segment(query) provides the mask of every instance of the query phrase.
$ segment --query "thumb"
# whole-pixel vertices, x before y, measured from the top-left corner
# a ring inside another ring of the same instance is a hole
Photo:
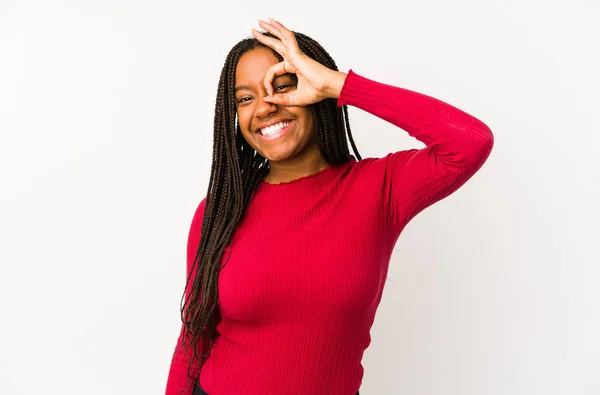
[[[270,96],[266,96],[264,97],[264,101],[278,105],[285,106],[293,106],[294,104],[293,98],[292,95],[288,94],[277,94]]]

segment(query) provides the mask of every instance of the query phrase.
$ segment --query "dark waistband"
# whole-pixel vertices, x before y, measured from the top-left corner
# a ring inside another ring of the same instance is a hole
[[[209,395],[200,387],[199,382],[196,382],[195,389],[193,395]],[[356,395],[359,395],[359,391],[357,391]]]

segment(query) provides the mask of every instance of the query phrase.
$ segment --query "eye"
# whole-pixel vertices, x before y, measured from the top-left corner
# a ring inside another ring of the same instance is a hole
[[[274,91],[277,91],[281,89],[284,89],[293,85],[289,84],[282,84],[284,85],[280,85],[275,88]]]
[[[243,103],[248,100],[250,100],[250,98],[248,97],[242,97],[244,98],[240,98],[237,102],[239,104]]]

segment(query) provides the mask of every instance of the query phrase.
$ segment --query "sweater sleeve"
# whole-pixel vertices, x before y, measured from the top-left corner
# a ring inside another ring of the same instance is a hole
[[[491,130],[480,120],[446,103],[432,97],[405,89],[380,83],[363,77],[350,70],[347,76],[338,101],[338,105],[352,105],[370,113],[397,126],[427,146],[421,149],[412,149],[393,152],[380,159],[385,169],[383,188],[384,200],[387,209],[392,218],[394,229],[398,234],[413,217],[429,206],[453,193],[477,172],[487,159],[493,147],[494,139]]]
[[[181,329],[172,358],[166,386],[166,395],[192,395],[194,390],[195,383],[188,377],[188,368],[189,362],[192,358],[192,351],[190,348],[187,353],[182,346],[185,332],[183,323]],[[186,257],[187,265],[186,275],[190,274],[200,238],[200,234],[206,199],[203,199],[198,206],[193,217],[188,236]],[[199,362],[195,359],[190,372],[195,377],[199,377]],[[196,350],[198,356],[200,356],[202,348],[200,341]],[[186,299],[189,295],[189,288],[186,288]],[[195,269],[192,275],[195,276]]]

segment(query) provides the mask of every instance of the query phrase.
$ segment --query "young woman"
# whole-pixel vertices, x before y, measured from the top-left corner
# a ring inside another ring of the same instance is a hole
[[[166,395],[193,394],[228,395],[357,395],[363,375],[362,354],[370,343],[370,331],[381,297],[393,248],[405,225],[422,210],[456,191],[484,164],[493,146],[493,134],[484,123],[457,108],[428,96],[371,80],[351,71],[343,74],[319,43],[300,33],[293,33],[277,21],[259,22],[265,33],[252,30],[253,37],[241,41],[230,51],[221,74],[215,109],[213,159],[207,195],[200,203],[192,220],[188,241],[187,260],[188,278],[182,310],[182,328],[170,367]],[[381,158],[361,158],[351,136],[347,111],[349,104],[394,124],[425,144],[425,148],[394,151]],[[348,153],[347,135],[357,158]]]

